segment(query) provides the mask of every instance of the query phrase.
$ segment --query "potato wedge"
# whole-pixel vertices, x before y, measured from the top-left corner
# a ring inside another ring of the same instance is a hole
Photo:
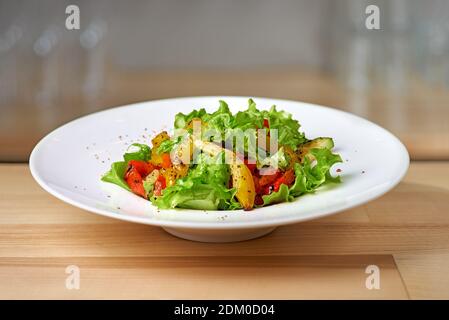
[[[246,210],[250,210],[253,208],[256,194],[255,189],[254,181],[250,171],[246,165],[242,161],[242,163],[231,164],[230,166],[233,184],[233,187],[236,188],[236,197],[242,206]]]
[[[255,197],[256,195],[254,181],[250,171],[243,161],[239,158],[231,151],[223,148],[213,143],[199,140],[195,140],[194,143],[195,147],[212,156],[215,156],[224,151],[228,158],[234,160],[228,165],[230,165],[233,187],[236,188],[236,197],[244,209],[245,210],[251,210],[254,206]]]

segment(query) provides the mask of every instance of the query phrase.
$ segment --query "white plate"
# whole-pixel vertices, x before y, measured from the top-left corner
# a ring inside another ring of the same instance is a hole
[[[406,173],[409,163],[409,157],[406,149],[398,139],[386,130],[366,120],[351,114],[325,107],[299,102],[261,98],[254,98],[258,108],[267,109],[274,104],[280,109],[290,112],[300,122],[307,137],[329,136],[334,138],[336,150],[342,157],[344,162],[333,167],[333,171],[341,170],[342,183],[321,188],[314,194],[303,196],[290,203],[283,203],[246,212],[242,211],[159,210],[149,202],[112,184],[99,181],[101,176],[109,169],[111,162],[120,160],[129,143],[142,142],[149,144],[150,138],[163,129],[171,129],[175,114],[181,111],[185,113],[204,106],[209,112],[217,108],[219,99],[226,100],[233,112],[246,109],[248,99],[241,97],[189,97],[146,102],[107,110],[77,119],[53,131],[38,143],[30,156],[30,166],[33,177],[47,191],[61,200],[83,209],[112,218],[163,227],[167,231],[179,237],[197,241],[218,242],[236,241],[254,238],[268,233],[278,226],[318,218],[351,208],[378,197],[393,188]]]

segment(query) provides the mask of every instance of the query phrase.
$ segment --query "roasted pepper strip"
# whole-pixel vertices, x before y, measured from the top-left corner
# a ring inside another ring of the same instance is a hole
[[[277,179],[281,176],[279,170],[276,170],[273,174],[267,175],[262,175],[259,180],[259,183],[261,187],[273,184]]]
[[[273,187],[273,191],[275,192],[279,191],[281,185],[284,184],[288,186],[292,184],[295,180],[295,176],[294,171],[290,169],[291,170],[288,170],[279,178],[275,181]]]

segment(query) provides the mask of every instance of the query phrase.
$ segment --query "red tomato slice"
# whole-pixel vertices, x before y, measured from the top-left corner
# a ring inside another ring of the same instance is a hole
[[[129,162],[129,166],[135,168],[142,178],[144,178],[150,173],[154,170],[154,166],[151,164],[141,160],[130,160]]]
[[[142,177],[139,173],[135,167],[131,166],[130,170],[126,173],[125,178],[126,181],[132,192],[140,196],[145,198],[145,191],[143,185]]]

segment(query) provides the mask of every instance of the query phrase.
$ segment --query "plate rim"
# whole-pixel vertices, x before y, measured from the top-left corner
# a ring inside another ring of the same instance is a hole
[[[113,212],[106,209],[97,208],[72,199],[49,186],[40,175],[38,171],[35,159],[40,150],[43,146],[54,134],[73,123],[82,121],[87,118],[109,112],[136,106],[141,104],[190,99],[216,99],[220,100],[233,99],[249,99],[249,97],[243,96],[183,96],[177,97],[143,101],[109,108],[81,116],[70,121],[56,128],[48,133],[36,144],[31,153],[29,159],[29,167],[32,176],[41,187],[50,194],[62,201],[88,212],[115,219],[131,222],[162,227],[180,228],[187,229],[215,229],[219,230],[234,229],[247,229],[286,225],[318,219],[344,211],[374,200],[382,196],[392,190],[404,177],[408,170],[410,162],[410,157],[408,151],[400,139],[388,130],[377,124],[364,118],[349,112],[326,106],[300,101],[257,96],[251,98],[256,100],[260,99],[273,100],[280,102],[297,103],[341,114],[347,117],[351,117],[375,127],[379,130],[384,132],[399,148],[399,152],[402,156],[398,163],[401,163],[401,172],[392,179],[387,186],[383,187],[380,191],[369,191],[375,195],[359,196],[348,204],[346,203],[324,209],[319,209],[315,214],[311,211],[312,216],[288,216],[283,219],[279,217],[267,219],[260,221],[195,221],[182,221],[155,219],[150,219],[146,216],[134,216],[127,214],[122,214]],[[180,213],[184,209],[172,209],[163,211]],[[196,210],[199,211],[208,211],[216,213],[227,211],[205,210]],[[273,207],[277,206],[279,204],[274,204]]]

